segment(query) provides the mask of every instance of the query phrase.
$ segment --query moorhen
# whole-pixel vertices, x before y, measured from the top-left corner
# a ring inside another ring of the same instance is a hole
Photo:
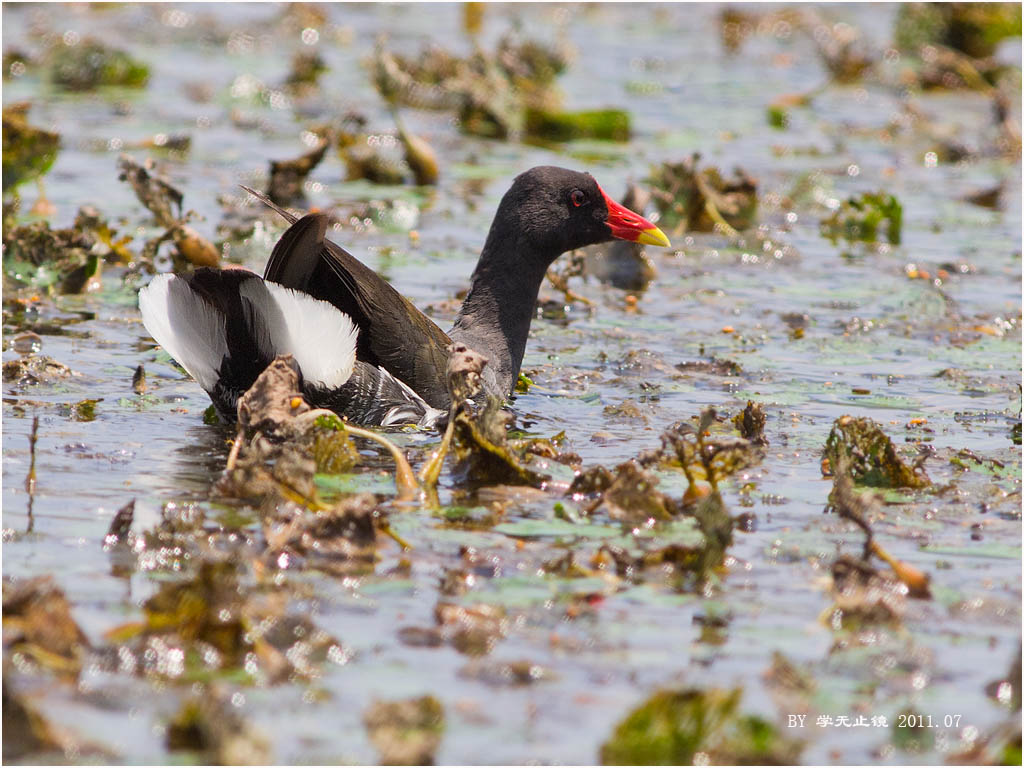
[[[548,267],[563,252],[616,238],[650,245],[669,246],[668,238],[654,224],[610,199],[589,174],[544,165],[519,174],[501,201],[471,280],[470,288],[450,333],[446,334],[383,279],[325,236],[328,217],[314,213],[298,219],[272,204],[291,224],[274,248],[263,278],[247,270],[201,268],[185,276],[160,275],[140,292],[139,301],[144,323],[153,338],[206,390],[221,416],[233,421],[237,400],[277,355],[292,354],[302,374],[302,393],[313,406],[332,409],[354,423],[385,426],[409,423],[431,426],[450,404],[445,378],[449,345],[458,341],[488,358],[482,381],[486,392],[505,399],[517,381],[539,289]]]

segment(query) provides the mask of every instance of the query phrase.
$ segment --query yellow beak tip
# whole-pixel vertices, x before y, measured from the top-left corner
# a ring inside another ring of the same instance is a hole
[[[654,227],[642,231],[636,242],[641,244],[664,247],[671,247],[670,241],[660,228]]]

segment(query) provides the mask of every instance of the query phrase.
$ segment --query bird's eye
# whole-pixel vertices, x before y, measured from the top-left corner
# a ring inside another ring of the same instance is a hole
[[[586,196],[581,190],[577,189],[572,191],[571,196],[571,201],[575,207],[579,207],[586,202]]]

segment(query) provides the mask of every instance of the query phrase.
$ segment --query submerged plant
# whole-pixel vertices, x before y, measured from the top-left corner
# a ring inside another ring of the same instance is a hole
[[[60,46],[52,62],[51,80],[56,86],[73,91],[90,91],[102,86],[118,86],[136,88],[145,87],[149,77],[149,67],[123,51],[109,47],[95,39],[87,39],[73,45]]]
[[[903,210],[899,200],[891,194],[882,192],[867,193],[847,199],[829,218],[822,221],[820,228],[822,235],[835,244],[840,238],[850,242],[878,242],[884,237],[890,244],[897,245],[901,243],[902,220]]]
[[[760,717],[738,713],[742,690],[706,689],[660,690],[628,715],[615,729],[611,737],[601,746],[600,759],[604,765],[693,765],[699,752],[706,764],[770,764],[783,765],[795,763],[802,749],[802,744],[785,736],[774,726]]]

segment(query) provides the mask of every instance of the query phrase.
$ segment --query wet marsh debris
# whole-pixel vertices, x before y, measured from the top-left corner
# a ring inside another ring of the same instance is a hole
[[[135,504],[134,498],[115,513],[104,540],[104,547],[108,548],[128,543],[134,518]]]
[[[489,654],[499,640],[507,634],[509,621],[504,607],[483,603],[464,605],[441,598],[435,606],[434,615],[438,636],[460,653],[470,656],[480,656]]]
[[[865,542],[860,561],[847,557],[847,567],[855,562],[862,572],[879,575],[869,561],[875,555],[889,565],[896,580],[904,585],[906,593],[912,598],[931,599],[930,575],[909,564],[892,557],[876,540],[871,521],[879,516],[880,506],[879,496],[873,492],[859,492],[854,485],[852,470],[853,462],[846,454],[837,454],[832,462],[835,479],[826,510],[832,510],[841,517],[857,525],[865,533]]]
[[[528,660],[520,660],[508,661],[484,659],[474,659],[460,669],[457,674],[461,678],[479,681],[492,687],[518,687],[530,685],[553,678],[552,671]]]
[[[310,568],[337,575],[371,572],[376,559],[377,525],[382,513],[377,508],[377,500],[373,495],[364,493],[343,498],[328,509],[309,510],[289,502],[265,505],[261,515],[263,534],[266,546],[262,559],[274,567],[283,569]]]
[[[298,417],[313,410],[299,392],[299,368],[291,356],[283,356],[275,359],[260,375],[249,390],[238,399],[237,410],[238,428],[224,472],[216,487],[218,493],[235,498],[261,499],[266,497],[287,499],[305,504],[311,504],[316,492],[313,479],[317,468],[317,460],[301,442],[313,425],[311,420],[300,421]],[[340,453],[349,454],[347,448],[343,446]]]
[[[85,654],[89,648],[88,640],[71,615],[70,604],[62,591],[49,575],[26,580],[14,580],[6,576],[3,581],[3,645],[5,660],[9,653],[19,653],[41,667],[63,677],[77,678]]]
[[[133,190],[140,203],[152,213],[158,226],[165,230],[162,234],[146,242],[142,250],[142,256],[150,261],[154,259],[161,244],[169,240],[174,242],[181,267],[186,263],[196,266],[218,266],[221,253],[217,247],[186,223],[194,216],[193,212],[183,213],[183,193],[155,172],[155,166],[150,158],[140,164],[124,153],[118,160],[119,180],[127,182]]]
[[[2,748],[3,761],[7,763],[41,753],[63,751],[63,746],[52,725],[26,697],[16,694],[9,685],[10,673],[5,655],[2,689],[2,724],[5,735]]]
[[[733,417],[732,421],[743,438],[760,447],[765,447],[769,445],[769,440],[765,437],[764,432],[766,417],[761,405],[748,400],[746,407],[739,413]]]
[[[188,698],[166,725],[165,743],[168,750],[173,752],[184,751],[196,753],[201,762],[217,765],[265,765],[273,761],[271,747],[264,734],[244,720],[222,684],[214,684],[201,695]]]
[[[220,562],[205,557],[187,578],[162,584],[157,592],[143,603],[144,621],[125,625],[109,631],[106,638],[117,646],[118,666],[128,672],[175,681],[204,681],[214,672],[244,672],[249,681],[266,684],[319,677],[323,663],[344,663],[350,653],[306,616],[290,610],[288,593],[280,590],[269,591],[253,586],[242,566],[221,556]]]
[[[13,675],[13,666],[5,655],[3,673],[2,695],[3,729],[4,734],[2,750],[3,760],[7,765],[13,762],[43,764],[74,763],[84,761],[103,763],[113,762],[115,756],[107,749],[97,744],[87,741],[46,717],[33,702],[29,696],[19,693],[11,682]]]
[[[4,196],[24,182],[40,179],[50,170],[59,152],[61,138],[59,134],[30,124],[28,120],[29,103],[18,103],[5,106],[2,112],[2,187]]]
[[[510,441],[507,436],[507,428],[512,416],[503,410],[500,400],[489,395],[484,405],[473,413],[469,408],[462,408],[454,418],[453,444],[457,461],[454,471],[463,483],[477,487],[487,485],[526,485],[542,487],[550,480],[550,475],[537,471],[528,465],[530,454],[523,441]]]
[[[317,89],[319,77],[329,70],[322,56],[317,51],[300,51],[292,55],[289,73],[285,81],[285,87],[296,93],[308,93],[313,92]]]
[[[901,203],[893,194],[878,192],[851,197],[841,203],[840,207],[828,218],[821,221],[820,227],[821,235],[835,244],[841,239],[851,243],[861,242],[872,243],[880,242],[883,237],[890,245],[899,245],[901,241],[903,212]]]
[[[147,84],[149,77],[149,67],[126,52],[109,46],[95,39],[85,39],[74,45],[58,45],[51,62],[51,81],[60,88],[70,91],[89,91],[106,86],[117,86],[131,88],[142,88]]]
[[[733,521],[716,493],[699,502],[693,513],[703,540],[695,543],[674,542],[652,547],[639,542],[639,549],[603,543],[590,560],[590,565],[598,571],[613,572],[617,577],[638,584],[650,582],[652,578],[661,578],[675,591],[709,595],[725,563],[726,551],[732,543]],[[578,575],[589,576],[594,575],[571,560],[566,564],[572,568],[562,576]]]
[[[374,85],[387,103],[457,112],[460,131],[488,138],[550,142],[563,142],[580,139],[627,141],[631,135],[630,114],[625,110],[613,108],[575,112],[562,110],[562,97],[554,81],[568,66],[572,55],[564,45],[547,46],[536,41],[507,36],[498,43],[495,52],[486,52],[478,44],[468,58],[459,57],[440,47],[427,48],[415,57],[408,57],[386,50],[383,41],[378,41],[371,65]]]
[[[146,373],[144,365],[140,364],[134,370],[131,381],[131,387],[134,394],[139,395],[144,395],[147,389]]]
[[[329,136],[320,136],[310,150],[296,158],[287,160],[272,160],[270,164],[268,185],[266,195],[277,204],[284,206],[305,202],[304,182],[315,167],[322,161],[331,142]]]
[[[628,142],[632,134],[630,113],[621,109],[608,109],[572,112],[529,108],[525,111],[524,130],[527,137],[533,141],[556,142],[567,142],[575,140],[588,139],[619,142]]]
[[[711,166],[699,169],[700,153],[695,153],[689,158],[676,163],[668,162],[652,167],[646,182],[650,188],[654,203],[661,216],[660,225],[668,228],[671,236],[679,236],[688,232],[719,232],[732,237],[756,224],[757,204],[757,183],[741,169],[736,169],[732,179],[726,179],[717,168]]]
[[[445,729],[445,717],[443,705],[435,696],[427,695],[422,697],[392,701],[374,701],[364,714],[362,718],[370,740],[378,752],[379,762],[384,765],[434,765],[435,756]]]
[[[441,445],[421,471],[421,480],[428,489],[436,484],[442,462],[449,446],[453,448],[456,460],[455,473],[460,482],[473,488],[489,485],[526,485],[542,488],[551,477],[528,466],[532,456],[547,453],[544,449],[536,450],[532,440],[509,440],[507,432],[512,416],[503,409],[501,400],[489,395],[481,407],[476,407],[472,399],[480,394],[487,359],[464,344],[454,344],[448,348],[447,381],[452,404]]]
[[[833,604],[822,614],[822,622],[834,631],[858,631],[880,625],[900,627],[905,609],[905,588],[897,580],[884,576],[867,561],[847,555],[841,555],[833,563],[831,568]]]
[[[602,511],[614,520],[632,523],[643,523],[649,520],[667,521],[680,512],[679,505],[672,499],[656,489],[658,481],[656,476],[642,467],[633,459],[618,465],[612,473],[602,467],[596,467],[576,476],[568,492],[574,496],[599,492],[600,496],[583,510],[589,515]]]
[[[357,436],[376,442],[388,450],[396,464],[395,481],[399,499],[410,499],[416,495],[418,484],[402,451],[383,435],[348,424],[331,411],[311,408],[299,390],[300,373],[293,357],[285,355],[276,357],[237,402],[237,432],[224,473],[217,485],[218,493],[238,498],[280,497],[307,506],[318,507],[313,479],[316,472],[351,468],[359,457],[349,437]]]
[[[883,488],[924,488],[931,484],[921,462],[909,467],[897,453],[891,440],[878,423],[869,418],[844,415],[835,421],[824,446],[823,455],[823,468],[826,461],[833,472],[843,461],[848,461],[853,482],[859,485]]]
[[[709,764],[743,765],[750,764],[784,765],[794,764],[798,759],[804,744],[785,735],[771,723],[757,716],[741,714],[739,710],[742,690],[684,688],[659,690],[620,722],[600,750],[600,762],[605,765],[690,765],[698,756]]]
[[[20,386],[46,384],[75,375],[69,367],[45,355],[33,354],[5,361],[2,367],[2,373],[3,381],[9,383],[15,382]]]
[[[763,457],[763,448],[748,439],[733,437],[711,437],[708,430],[718,417],[713,408],[708,408],[701,412],[697,426],[687,422],[677,422],[661,435],[662,447],[661,460],[667,463],[677,462],[686,476],[692,488],[700,481],[705,481],[716,491],[720,482],[743,469],[760,463]]]
[[[72,294],[94,292],[102,287],[100,279],[104,255],[110,253],[95,232],[85,226],[80,226],[81,212],[74,226],[62,229],[54,229],[45,221],[37,221],[5,229],[3,239],[4,248],[3,263],[5,277],[17,284],[45,290],[50,293]]]
[[[705,360],[684,361],[675,365],[676,370],[685,374],[705,374],[725,377],[740,376],[743,372],[741,364],[729,359],[712,356]]]
[[[436,153],[429,143],[422,137],[414,134],[407,130],[397,108],[392,107],[392,116],[395,123],[399,139],[402,145],[406,164],[411,170],[414,183],[421,186],[436,185],[440,176],[439,161]]]
[[[1008,37],[1021,36],[1021,6],[1017,3],[983,3],[961,2],[943,3],[932,2],[928,3],[909,3],[900,6],[894,33],[894,41],[903,50],[917,50],[929,44],[939,44],[948,46],[974,58],[984,58],[992,55],[1000,41]]]
[[[335,131],[337,151],[346,168],[346,180],[351,181],[362,179],[381,185],[399,185],[405,182],[406,175],[397,152],[397,143],[389,140],[381,141],[379,136],[372,136],[367,127],[367,118],[359,112],[349,112],[342,119],[340,127]]]

